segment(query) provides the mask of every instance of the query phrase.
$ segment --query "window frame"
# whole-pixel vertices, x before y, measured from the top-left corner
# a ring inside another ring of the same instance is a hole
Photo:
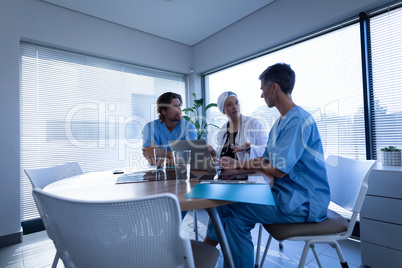
[[[363,86],[362,91],[364,103],[364,116],[365,132],[366,154],[366,159],[369,160],[378,159],[377,150],[374,137],[375,135],[374,113],[375,101],[373,95],[373,79],[371,51],[370,19],[382,14],[402,7],[402,2],[393,4],[381,7],[369,12],[362,12],[358,14],[358,16],[336,24],[305,36],[292,40],[241,59],[219,67],[212,69],[201,74],[202,88],[201,86],[202,94],[204,98],[208,95],[207,90],[208,83],[207,80],[207,76],[252,60],[291,46],[296,45],[307,40],[326,34],[330,32],[359,22],[360,28],[361,47],[362,73]]]

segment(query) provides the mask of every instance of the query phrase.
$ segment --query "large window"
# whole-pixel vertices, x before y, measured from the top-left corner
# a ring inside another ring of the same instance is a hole
[[[293,93],[293,98],[296,103],[310,112],[316,120],[322,137],[325,155],[335,154],[347,157],[362,159],[366,158],[366,148],[374,148],[369,154],[375,158],[381,160],[379,153],[381,148],[392,145],[402,148],[402,30],[402,7],[373,15],[368,21],[369,36],[368,49],[369,83],[368,88],[369,96],[367,105],[370,122],[365,121],[364,110],[364,101],[359,22],[346,27],[342,26],[338,29],[286,47],[249,61],[205,76],[205,85],[207,101],[215,103],[220,93],[227,90],[235,91],[238,95],[242,106],[242,113],[256,117],[265,123],[268,132],[273,123],[279,115],[276,109],[268,109],[260,96],[260,83],[258,77],[266,67],[277,62],[285,62],[291,65],[296,73],[296,84]],[[221,125],[228,120],[216,109],[210,112],[213,123]],[[372,140],[368,139],[370,144],[366,144],[366,133],[372,133]],[[365,130],[365,123],[370,127]]]
[[[216,102],[217,98],[223,91],[232,90],[238,94],[241,105],[241,110],[243,114],[256,117],[265,123],[267,132],[271,129],[272,125],[279,115],[275,108],[269,109],[261,97],[259,75],[270,65],[280,62],[289,63],[296,73],[296,84],[292,95],[295,102],[313,115],[318,125],[323,142],[325,154],[332,154],[361,159],[366,159],[363,99],[361,69],[360,32],[358,23],[356,23],[310,39],[221,71],[205,76],[206,94],[208,102]],[[215,124],[222,125],[227,119],[216,110],[212,111]]]
[[[142,156],[142,145],[141,134],[144,124],[157,118],[155,101],[162,92],[171,91],[181,94],[185,102],[186,88],[186,76],[159,71],[113,61],[57,50],[26,43],[21,43],[21,158],[22,206],[22,221],[38,217],[31,193],[31,186],[23,171],[26,168],[47,167],[73,161],[78,161],[84,172],[127,167],[136,168],[147,164]]]
[[[402,148],[402,8],[389,11],[370,20],[371,38],[372,74],[373,102],[372,106],[374,121],[373,125],[374,131],[374,152],[380,160],[379,150],[386,146],[393,145]]]

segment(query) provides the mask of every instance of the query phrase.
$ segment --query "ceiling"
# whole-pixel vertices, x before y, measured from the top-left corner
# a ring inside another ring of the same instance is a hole
[[[276,0],[41,0],[49,3],[125,26],[161,37],[191,46],[214,34]]]

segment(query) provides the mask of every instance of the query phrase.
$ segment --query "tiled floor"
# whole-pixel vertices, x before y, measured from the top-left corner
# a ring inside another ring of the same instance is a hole
[[[51,240],[50,241],[44,231],[32,234],[25,235],[23,243],[2,248],[0,248],[0,267],[9,268],[22,268],[51,267],[52,262],[55,254],[55,248]],[[278,242],[273,240],[266,260],[263,267],[285,268],[296,267],[298,263],[302,250],[303,242],[284,242],[284,249],[279,251]],[[349,240],[340,243],[346,259],[351,268],[360,266],[360,245],[359,241]],[[327,268],[340,267],[336,252],[334,249],[326,245],[317,245],[316,249],[323,267]],[[208,217],[204,210],[198,210],[198,221],[199,240],[203,240],[205,236],[206,228]],[[183,228],[188,231],[190,237],[194,239],[192,212],[189,212],[183,221]],[[306,267],[318,267],[311,250],[307,258]],[[261,250],[264,250],[268,235],[264,231],[262,242]],[[257,228],[252,231],[254,244],[256,245],[258,234]],[[223,259],[220,255],[218,262],[217,267],[223,267]],[[59,261],[58,267],[64,267],[61,261]]]

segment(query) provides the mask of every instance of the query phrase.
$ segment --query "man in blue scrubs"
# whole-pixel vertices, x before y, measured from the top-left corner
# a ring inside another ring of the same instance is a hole
[[[218,208],[221,219],[229,242],[236,267],[254,267],[254,248],[250,231],[254,228],[256,223],[270,224],[279,223],[319,222],[325,219],[330,199],[330,195],[325,166],[322,144],[316,123],[311,115],[293,102],[291,94],[295,83],[295,73],[288,64],[280,63],[268,67],[260,76],[262,95],[268,107],[276,107],[280,113],[280,117],[274,124],[270,132],[268,142],[263,157],[253,159],[249,161],[239,161],[226,157],[221,159],[222,168],[235,168],[258,169],[274,178],[273,195],[277,206],[272,206],[243,203],[235,203]],[[212,244],[218,240],[211,224],[209,222],[206,241]]]
[[[186,120],[182,120],[182,113],[181,109],[182,103],[182,99],[179,94],[171,92],[166,92],[157,98],[157,111],[159,115],[159,119],[152,121],[145,125],[142,132],[143,146],[143,154],[150,164],[154,166],[154,156],[153,149],[157,147],[162,148],[167,148],[167,165],[173,166],[173,157],[171,149],[167,141],[176,140],[196,140],[197,136],[195,126]]]

